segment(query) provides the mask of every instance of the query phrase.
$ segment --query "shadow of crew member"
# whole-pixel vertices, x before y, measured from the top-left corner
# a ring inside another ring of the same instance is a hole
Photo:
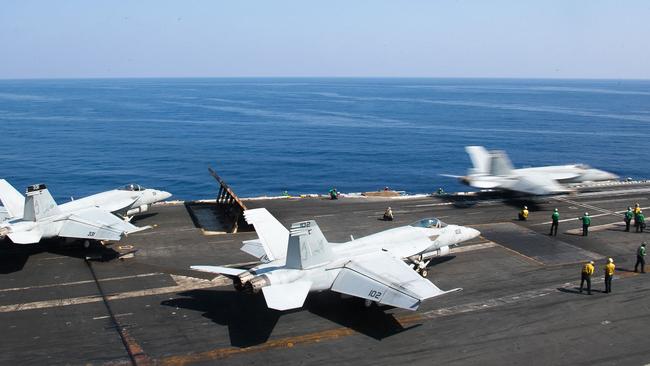
[[[582,236],[587,236],[588,234],[589,227],[591,223],[591,218],[588,213],[589,212],[585,212],[583,216],[580,218],[577,219],[582,221],[582,230],[583,228]]]
[[[592,261],[587,262],[582,268],[581,275],[581,282],[579,290],[581,294],[583,291],[583,287],[586,281],[588,295],[591,295],[591,276],[594,272],[594,262]]]

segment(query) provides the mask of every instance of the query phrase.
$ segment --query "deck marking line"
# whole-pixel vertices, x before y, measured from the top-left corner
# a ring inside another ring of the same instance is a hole
[[[207,288],[226,285],[223,277],[218,277],[212,280],[207,280],[177,275],[170,275],[178,285],[157,288],[133,291],[106,295],[106,299],[110,301],[131,298],[157,295],[171,293],[182,292],[190,290]],[[92,303],[104,301],[102,296],[92,295],[73,298],[59,299],[33,302],[0,306],[0,313],[38,309]],[[229,285],[230,280],[226,279]]]
[[[0,292],[17,291],[21,290],[38,289],[54,287],[67,286],[83,284],[90,283],[94,283],[94,280],[83,280],[79,281],[63,283],[43,285],[30,286],[26,287],[18,287],[14,288],[0,289]],[[146,277],[164,274],[159,272],[152,273],[148,273],[128,276],[112,277],[98,280],[101,282],[121,280],[128,279]]]

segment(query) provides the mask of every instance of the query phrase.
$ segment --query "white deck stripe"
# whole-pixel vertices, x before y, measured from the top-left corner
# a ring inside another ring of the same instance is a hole
[[[108,301],[139,297],[150,296],[162,294],[182,292],[195,289],[199,289],[213,287],[223,285],[231,281],[221,275],[212,280],[207,280],[177,275],[170,275],[178,285],[158,288],[141,290],[107,295],[106,298]],[[101,296],[94,295],[72,298],[50,300],[0,306],[0,313],[20,311],[65,306],[94,303],[103,301]]]
[[[40,285],[24,287],[9,288],[5,289],[0,289],[0,292],[19,291],[21,290],[38,289],[54,287],[67,286],[83,284],[90,283],[94,283],[94,280],[83,280],[81,281],[70,282],[64,283],[60,283],[44,285]],[[102,279],[98,280],[101,282],[121,280],[128,279],[146,277],[160,275],[163,273],[146,273],[142,274],[127,276],[115,277]]]

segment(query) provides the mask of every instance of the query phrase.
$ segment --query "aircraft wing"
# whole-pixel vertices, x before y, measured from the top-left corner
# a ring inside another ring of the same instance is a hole
[[[66,218],[59,232],[59,236],[64,237],[100,240],[111,240],[116,241],[121,239],[122,235],[136,232],[150,228],[148,227],[137,227],[120,219],[111,213],[99,208],[93,207],[75,212]]]
[[[552,177],[546,174],[529,174],[531,173],[517,177],[512,184],[507,187],[509,189],[515,191],[536,195],[546,195],[562,193],[570,191],[568,188],[560,184]]]
[[[259,242],[265,254],[268,261],[272,261],[278,259],[286,258],[287,246],[289,238],[289,231],[264,208],[246,210],[244,214],[247,222],[253,225],[259,238]],[[259,250],[254,251],[255,254],[251,253],[254,249],[248,250],[245,242],[242,250],[259,258],[258,254]]]
[[[386,252],[380,252],[354,258],[345,264],[333,283],[331,290],[388,305],[415,311],[423,300],[458,290],[445,291],[441,290],[428,280],[419,275],[400,259],[393,256]]]
[[[0,221],[3,221],[9,218],[10,218],[10,216],[8,212],[4,207],[0,207]]]
[[[106,202],[102,203],[100,207],[104,210],[112,213],[123,210],[132,206],[140,197],[131,198],[131,197],[121,199],[117,200],[111,200],[110,202]]]

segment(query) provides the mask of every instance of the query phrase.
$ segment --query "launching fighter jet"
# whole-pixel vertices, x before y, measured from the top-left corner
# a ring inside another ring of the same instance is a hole
[[[448,253],[451,246],[478,236],[480,232],[471,228],[446,224],[435,218],[421,220],[413,224],[384,231],[344,243],[329,243],[314,220],[293,223],[289,231],[264,208],[245,211],[246,220],[255,227],[259,239],[244,242],[242,250],[259,258],[263,263],[248,270],[235,268],[214,266],[191,266],[196,270],[221,274],[232,278],[236,289],[254,293],[262,291],[268,308],[283,310],[301,308],[309,292],[329,290],[365,299],[367,304],[375,303],[416,310],[423,300],[458,290],[443,291],[417,273],[414,268],[424,271],[428,262],[432,257]]]
[[[147,211],[151,204],[168,198],[172,195],[167,192],[144,188],[138,185],[132,184],[119,189],[103,192],[59,205],[54,200],[44,184],[28,186],[26,198],[16,190],[4,179],[0,179],[0,199],[4,207],[4,212],[0,212],[5,218],[0,224],[0,237],[8,236],[14,244],[34,244],[45,238],[60,237],[93,240],[119,240],[122,235],[139,231],[147,228],[136,227],[128,222],[131,215]],[[114,214],[122,214],[123,220]]]
[[[469,171],[467,176],[450,176],[457,178],[466,185],[481,189],[493,189],[509,191],[533,195],[549,195],[569,192],[572,190],[565,184],[613,180],[618,179],[617,175],[581,164],[514,169],[505,151],[487,151],[483,146],[468,146],[464,148],[470,156],[473,166]]]

